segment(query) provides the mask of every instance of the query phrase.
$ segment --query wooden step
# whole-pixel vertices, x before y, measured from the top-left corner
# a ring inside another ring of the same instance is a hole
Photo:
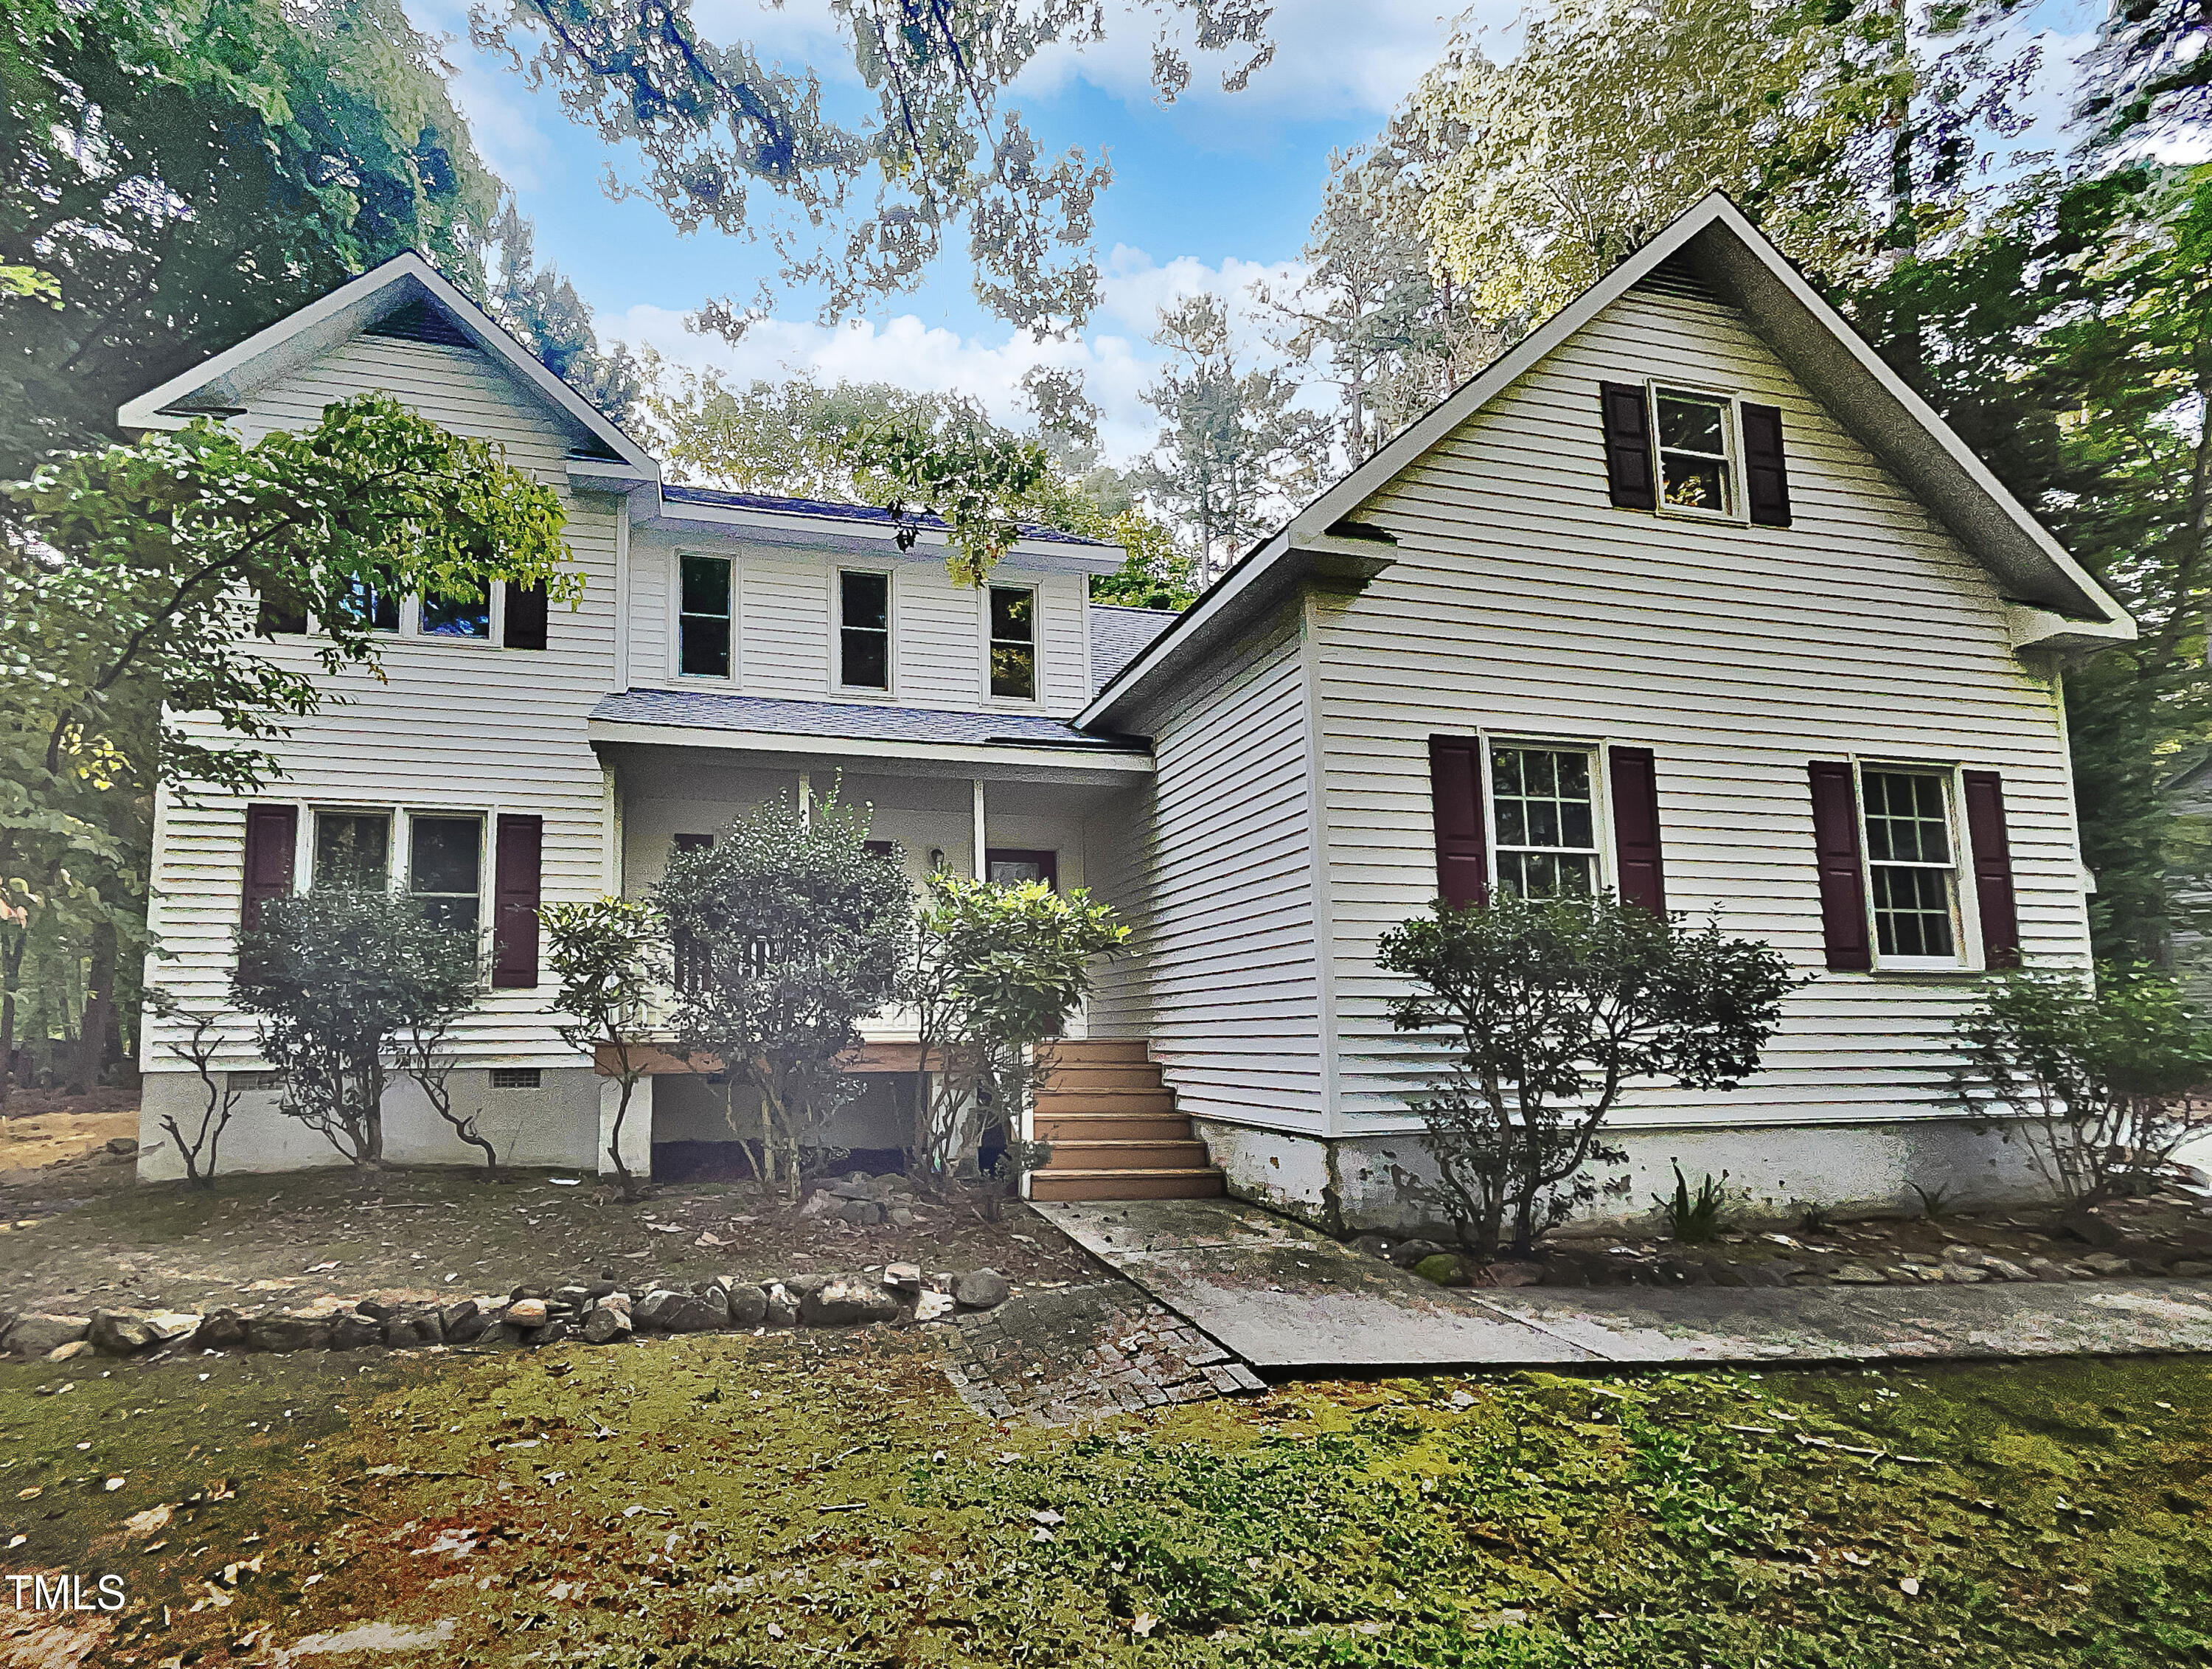
[[[1225,1192],[1225,1180],[1221,1171],[1211,1167],[1170,1170],[1061,1170],[1049,1167],[1030,1173],[1030,1198],[1043,1201],[1109,1201],[1146,1199],[1218,1197]]]
[[[1047,1168],[1084,1171],[1169,1171],[1205,1168],[1211,1164],[1205,1145],[1186,1135],[1181,1139],[1158,1140],[1097,1139],[1060,1140],[1051,1144],[1052,1153]]]
[[[1188,1118],[1178,1113],[1037,1113],[1033,1117],[1033,1139],[1044,1142],[1092,1141],[1182,1141],[1191,1138]]]
[[[1174,1112],[1173,1096],[1164,1087],[1135,1088],[1040,1089],[1034,1095],[1034,1108],[1038,1114],[1064,1115],[1137,1113],[1165,1114]]]
[[[1163,1085],[1160,1069],[1156,1064],[1109,1063],[1104,1064],[1064,1065],[1055,1069],[1042,1081],[1042,1087],[1051,1091],[1102,1088],[1161,1088]]]
[[[1149,1044],[1142,1039],[1084,1039],[1055,1041],[1045,1045],[1056,1063],[1066,1066],[1118,1064],[1150,1064]]]

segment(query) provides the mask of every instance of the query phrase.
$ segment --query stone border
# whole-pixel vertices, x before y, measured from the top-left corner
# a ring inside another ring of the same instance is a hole
[[[0,1318],[0,1344],[15,1356],[60,1362],[94,1354],[118,1357],[151,1355],[168,1347],[262,1351],[418,1348],[429,1345],[530,1348],[574,1338],[594,1343],[616,1343],[637,1332],[690,1333],[807,1326],[834,1327],[881,1323],[911,1325],[949,1320],[957,1312],[994,1309],[1011,1295],[1007,1279],[992,1268],[926,1277],[917,1265],[895,1263],[872,1276],[805,1274],[757,1283],[724,1276],[690,1282],[654,1280],[629,1288],[611,1277],[551,1288],[518,1286],[504,1300],[466,1298],[446,1304],[388,1305],[366,1299],[345,1307],[247,1313],[225,1306],[201,1313],[95,1307],[88,1317],[38,1313]]]

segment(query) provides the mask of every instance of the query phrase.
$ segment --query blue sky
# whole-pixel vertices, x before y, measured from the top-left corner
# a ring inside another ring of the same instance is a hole
[[[1018,338],[975,303],[963,265],[948,260],[925,286],[828,329],[816,322],[817,297],[791,295],[738,345],[687,332],[684,318],[711,295],[747,300],[775,264],[763,247],[713,231],[680,237],[649,199],[611,200],[599,186],[608,166],[626,167],[508,68],[469,46],[463,0],[408,0],[417,25],[447,37],[460,101],[487,158],[509,182],[538,228],[540,256],[560,266],[597,313],[601,332],[657,348],[672,360],[773,378],[791,372],[969,392],[1011,420],[1021,374],[1038,362],[1079,366],[1107,417],[1102,438],[1109,456],[1123,462],[1150,442],[1152,422],[1139,397],[1159,358],[1145,338],[1159,304],[1202,287],[1237,298],[1252,280],[1291,278],[1326,178],[1330,152],[1370,138],[1447,43],[1455,16],[1431,0],[1278,0],[1272,26],[1277,56],[1243,93],[1224,95],[1202,58],[1190,90],[1171,107],[1159,106],[1148,82],[1152,16],[1124,6],[1104,44],[1040,58],[1012,98],[1048,149],[1073,144],[1110,155],[1116,174],[1097,210],[1105,302],[1076,341],[1040,345]],[[696,0],[696,16],[710,40],[750,39],[765,58],[816,65],[829,81],[845,53],[823,1]],[[2077,48],[2094,0],[2045,0],[2027,9],[2027,28],[2051,31],[2049,57],[2062,61]],[[1510,52],[1516,4],[1483,0],[1465,20],[1498,56]],[[1243,336],[1259,351],[1257,321],[1244,309]]]

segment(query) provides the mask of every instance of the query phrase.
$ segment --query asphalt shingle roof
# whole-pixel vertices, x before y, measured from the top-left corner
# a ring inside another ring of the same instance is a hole
[[[1042,746],[1088,752],[1142,752],[1142,744],[1121,736],[1085,734],[1062,719],[1029,715],[922,709],[870,704],[785,700],[714,691],[635,689],[608,694],[597,704],[590,716],[596,721],[744,733],[971,746]]]
[[[886,527],[896,525],[897,519],[884,509],[872,506],[686,486],[663,485],[663,502],[826,517]],[[1109,547],[1112,542],[1079,535],[1037,524],[1021,524],[1021,534],[1028,539],[1101,548]],[[913,518],[917,525],[941,532],[946,524],[934,515],[923,515]]]
[[[1092,602],[1089,607],[1093,693],[1102,688],[1159,636],[1178,617],[1176,612]]]

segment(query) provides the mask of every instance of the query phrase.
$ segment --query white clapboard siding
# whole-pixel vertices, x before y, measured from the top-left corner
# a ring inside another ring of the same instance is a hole
[[[1971,982],[1825,971],[1805,764],[1812,758],[1895,758],[2002,771],[2025,953],[2033,965],[2080,965],[2088,949],[2070,785],[2055,688],[2009,654],[2002,599],[1988,574],[1812,398],[1731,308],[1632,290],[1398,478],[1358,513],[1396,536],[1396,563],[1352,600],[1318,603],[1316,643],[1334,939],[1333,967],[1343,1130],[1404,1129],[1407,1101],[1434,1069],[1429,1050],[1390,1028],[1385,1006],[1396,984],[1375,966],[1379,935],[1425,908],[1436,886],[1427,737],[1481,729],[1647,746],[1656,750],[1669,905],[1777,945],[1804,978],[1760,1073],[1733,1094],[1638,1087],[1622,1123],[1850,1121],[1944,1113],[1953,1020],[1971,996]],[[1652,376],[1733,392],[1783,409],[1795,526],[1786,530],[1715,525],[1610,508],[1598,417],[1598,382]]]
[[[1083,830],[1089,890],[1097,900],[1111,905],[1133,934],[1124,953],[1093,964],[1094,990],[1085,1008],[1089,1037],[1146,1040],[1151,1035],[1151,956],[1146,928],[1150,919],[1149,872],[1140,842],[1152,811],[1150,789],[1127,790],[1108,797],[1085,820]]]
[[[1327,1114],[1307,766],[1305,676],[1297,624],[1285,622],[1197,684],[1149,724],[1156,753],[1151,814],[1137,825],[1139,874],[1115,877],[1115,902],[1131,912],[1140,980],[1109,971],[1104,1021],[1118,1031],[1145,1030],[1185,1113],[1318,1132]]]
[[[482,644],[399,637],[384,643],[381,681],[359,669],[325,680],[335,699],[270,747],[283,773],[251,800],[299,805],[534,814],[545,820],[542,891],[547,902],[597,897],[605,880],[606,812],[602,768],[586,740],[586,715],[613,684],[617,500],[567,492],[565,458],[575,439],[566,424],[483,355],[471,350],[362,336],[261,392],[234,426],[249,437],[313,423],[331,399],[380,388],[453,431],[500,441],[510,460],[558,490],[568,515],[566,538],[586,588],[579,607],[551,609],[547,650],[512,652]],[[240,906],[246,801],[226,795],[162,796],[158,819],[151,924],[165,953],[149,963],[149,979],[199,1007],[223,1002]],[[553,988],[489,993],[455,1027],[456,1051],[465,1063],[565,1064],[575,1060],[544,1011]],[[149,1069],[176,1069],[174,1026],[149,1026],[142,1060]],[[269,654],[305,669],[313,660],[301,640],[280,640]],[[252,1059],[251,1024],[229,1028],[232,1066]],[[493,876],[489,850],[483,879],[487,917]],[[313,839],[303,810],[299,838]]]
[[[1088,697],[1085,576],[1001,570],[1001,583],[1036,586],[1039,601],[1040,701],[1034,703],[994,701],[986,693],[987,618],[983,593],[954,584],[937,558],[882,561],[759,547],[657,528],[633,539],[630,568],[630,685],[635,687],[723,689],[753,696],[797,700],[845,699],[951,710],[1003,710],[1067,716],[1080,710]],[[678,676],[673,633],[677,554],[687,550],[730,556],[738,564],[736,663],[730,682]],[[836,681],[837,572],[842,568],[883,570],[893,572],[891,689],[881,695],[844,689]]]

